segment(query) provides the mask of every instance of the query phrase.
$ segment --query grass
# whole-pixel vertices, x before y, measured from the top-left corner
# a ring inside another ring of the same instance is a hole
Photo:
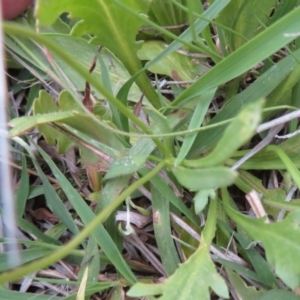
[[[300,147],[298,135],[300,59],[299,44],[299,1],[204,1],[91,1],[87,10],[85,1],[38,1],[34,10],[11,22],[3,22],[11,101],[9,109],[9,134],[11,143],[15,213],[3,208],[3,224],[16,229],[16,234],[4,235],[1,241],[5,251],[0,254],[0,297],[7,299],[145,299],[269,299],[276,297],[299,299],[299,221]]]

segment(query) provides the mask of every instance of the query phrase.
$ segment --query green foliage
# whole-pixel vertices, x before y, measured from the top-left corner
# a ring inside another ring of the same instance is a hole
[[[36,237],[34,241],[17,240],[24,247],[19,254],[18,268],[12,269],[4,252],[0,256],[0,283],[16,280],[53,264],[64,258],[70,263],[82,267],[76,280],[70,282],[80,288],[78,295],[58,296],[52,299],[83,299],[106,289],[111,289],[110,299],[124,299],[124,287],[129,285],[128,297],[158,296],[162,299],[208,299],[212,298],[275,299],[274,293],[290,299],[299,299],[292,291],[299,289],[299,241],[300,205],[296,195],[292,198],[293,186],[300,187],[300,145],[298,136],[266,146],[235,170],[231,167],[254,148],[267,135],[257,130],[261,122],[268,121],[287,109],[295,109],[299,106],[300,54],[299,50],[300,12],[299,1],[202,1],[119,0],[105,1],[37,0],[34,17],[29,11],[27,16],[3,25],[6,35],[6,46],[15,61],[10,58],[9,66],[24,66],[17,78],[29,90],[27,103],[17,111],[12,105],[9,124],[15,163],[20,165],[19,183],[15,192],[17,225],[25,232]],[[47,231],[24,218],[24,214],[32,213],[28,200],[38,196],[45,199],[46,212],[57,219]],[[251,218],[241,213],[253,214],[241,199],[253,189],[261,196],[261,201],[272,222],[266,223],[266,218]],[[99,272],[117,272],[117,280],[106,283],[98,282]],[[42,186],[33,186],[30,173],[33,165]],[[294,133],[299,125],[294,119],[286,127],[286,132]],[[157,271],[166,276],[161,283],[150,283]],[[20,299],[47,299],[28,293],[20,293]],[[6,299],[16,299],[15,292],[3,288],[0,293],[7,292]],[[21,87],[12,82],[11,93],[20,93]],[[67,281],[45,278],[47,283],[63,284]],[[43,139],[51,148],[43,149],[38,142]],[[27,86],[27,80],[38,82],[38,86]],[[39,135],[37,140],[30,135],[36,128]],[[1,243],[12,244],[12,240],[2,238]],[[145,250],[156,253],[149,258]],[[140,279],[139,274],[146,274],[146,279]],[[272,177],[263,170],[272,170]],[[122,205],[126,199],[126,213]]]

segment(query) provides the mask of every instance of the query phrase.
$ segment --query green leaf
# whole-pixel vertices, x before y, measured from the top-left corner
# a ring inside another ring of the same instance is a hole
[[[18,265],[18,266],[32,261],[44,256],[48,254],[53,252],[53,250],[51,249],[46,249],[39,247],[33,247],[23,250],[21,250],[20,253],[15,253],[15,256],[19,256],[20,261]],[[11,269],[11,264],[7,259],[7,253],[0,253],[0,272],[3,272]]]
[[[107,48],[111,51],[120,59],[131,75],[133,75],[142,69],[141,63],[135,55],[140,46],[136,42],[135,38],[139,28],[143,25],[142,21],[136,18],[123,9],[116,5],[114,1],[94,0],[89,1],[88,8],[85,0],[79,0],[75,2],[71,0],[57,1],[59,0],[49,1],[43,1],[39,0],[37,5],[36,14],[38,19],[41,24],[52,24],[58,16],[64,12],[70,12],[71,18],[78,18],[80,21],[73,27],[72,32],[73,35],[81,36],[87,34],[94,35],[93,42]],[[137,79],[137,83],[141,90],[145,90],[147,97],[154,107],[159,108],[160,104],[156,93],[150,83],[145,73],[142,73]],[[150,1],[146,0],[129,0],[125,2],[136,14],[147,13],[149,7]]]
[[[228,101],[222,109],[208,124],[209,125],[215,124],[233,117],[247,105],[254,102],[258,99],[266,97],[279,86],[282,81],[289,75],[294,68],[298,66],[298,59],[300,59],[300,49],[292,53],[294,54],[286,57],[273,66],[263,74],[253,83],[243,91]],[[189,157],[194,157],[206,152],[220,140],[224,130],[224,126],[216,128],[199,133],[189,153]]]
[[[292,212],[281,222],[273,224],[265,224],[265,218],[257,219],[253,219],[242,215],[224,206],[229,216],[240,226],[254,239],[262,242],[265,249],[268,262],[275,268],[276,273],[286,285],[293,289],[297,288],[300,284],[300,247],[298,242],[300,238],[300,232],[299,228],[300,224],[300,210]]]
[[[282,161],[275,151],[269,151],[267,147],[258,153],[249,159],[249,160],[242,164],[241,169],[249,169],[264,170],[279,169],[277,170],[287,169],[287,165]],[[297,168],[300,168],[300,149],[299,136],[294,136],[281,144],[277,146],[284,152]],[[239,151],[239,156],[244,156],[248,150],[246,151]]]
[[[59,297],[55,296],[43,295],[35,293],[24,293],[19,291],[15,291],[3,289],[0,289],[0,298],[8,300],[33,300],[31,299],[40,300],[49,300],[50,297],[51,299],[52,300],[62,300],[66,298],[62,297]]]
[[[215,189],[205,190],[205,189],[197,192],[193,199],[195,208],[195,212],[197,215],[200,214],[207,204],[209,199],[210,198],[215,200],[216,194],[214,190]]]
[[[27,167],[26,156],[22,154],[22,169],[19,189],[17,190],[16,197],[16,214],[18,217],[22,217],[24,213],[27,199],[28,199],[29,191],[29,177],[27,171]]]
[[[215,1],[210,5],[208,9],[204,11],[203,15],[203,19],[200,18],[194,21],[194,28],[196,33],[199,34],[207,27],[209,23],[208,20],[211,20],[215,18],[220,12],[230,1],[231,0],[225,0],[221,1]],[[182,47],[183,43],[177,40],[175,40],[158,56],[154,59],[146,64],[147,68],[156,63],[171,53],[172,53]],[[189,42],[193,40],[193,36],[191,30],[189,26],[180,36],[181,41]],[[220,56],[217,56],[219,61],[220,60]]]
[[[277,2],[276,0],[266,0],[260,3],[259,0],[241,2],[240,0],[233,0],[225,9],[221,14],[220,18],[218,18],[218,22],[222,20],[221,17],[227,17],[227,22],[223,24],[231,28],[239,34],[235,34],[232,32],[227,32],[224,34],[228,35],[227,40],[230,41],[230,45],[235,49],[237,49],[241,46],[248,40],[257,34],[259,26],[266,23],[273,7],[274,7]]]
[[[277,22],[255,37],[224,59],[200,78],[171,103],[171,107],[176,107],[181,103],[198,95],[206,90],[214,88],[231,80],[242,74],[286,45],[296,37],[287,35],[288,34],[296,33],[300,31],[300,22],[299,15],[300,7],[298,7],[292,11]]]
[[[260,100],[249,105],[244,108],[234,120],[226,129],[221,139],[217,145],[211,153],[203,158],[197,159],[199,160],[186,161],[185,165],[193,167],[208,167],[217,165],[222,163],[226,161],[229,157],[252,137],[260,121],[261,112],[263,101]]]
[[[256,286],[247,286],[246,284],[241,278],[238,274],[228,268],[226,268],[226,272],[231,283],[234,289],[236,294],[238,295],[239,299],[256,300],[258,299],[260,295],[264,294],[266,292],[263,290],[256,290]]]
[[[29,154],[36,169],[43,183],[44,192],[47,203],[48,206],[51,210],[65,225],[73,234],[77,234],[79,231],[76,224],[71,215],[58,195],[39,165],[34,155],[28,145],[23,141],[16,137],[16,140],[20,145],[24,147]]]
[[[57,113],[52,113],[40,115],[32,116],[28,116],[16,118],[9,122],[9,125],[13,127],[9,132],[10,136],[17,136],[23,134],[23,133],[39,124],[43,124],[51,122],[55,122],[63,120],[74,116],[74,112],[55,112]]]
[[[194,225],[199,226],[199,221],[197,218],[188,208],[183,202],[181,198],[175,195],[174,192],[165,181],[165,180],[158,176],[154,176],[150,181],[160,193],[164,195],[167,200],[171,203],[180,211],[192,221]],[[148,170],[144,168],[139,170],[139,172],[143,175],[147,174]]]
[[[155,145],[151,139],[145,138],[141,138],[135,143],[129,151],[128,155],[124,157],[116,159],[111,165],[109,170],[105,175],[104,179],[109,179],[124,175],[132,174],[141,168],[145,163],[147,159],[151,152],[155,149]]]
[[[162,193],[161,193],[152,185],[151,191],[152,195],[153,222],[154,231],[162,263],[167,276],[171,276],[175,271],[178,267],[180,261],[173,241],[171,229],[170,224],[170,218],[169,203]]]
[[[48,164],[56,178],[56,179],[60,181],[63,190],[74,208],[84,223],[87,224],[96,217],[86,203],[61,172],[46,153],[39,147],[39,152]],[[131,282],[135,282],[135,277],[122,256],[115,245],[102,224],[98,224],[97,229],[93,231],[93,236],[104,252],[110,260],[124,277]]]
[[[201,125],[207,112],[207,110],[211,102],[216,91],[216,89],[212,89],[214,90],[208,91],[203,93],[198,101],[195,111],[193,114],[191,121],[188,128],[189,130],[197,128]],[[197,133],[185,136],[184,140],[177,157],[174,164],[177,167],[186,156],[192,146],[197,135]]]
[[[295,294],[292,292],[283,290],[279,290],[275,289],[275,290],[268,291],[266,292],[258,298],[255,299],[260,300],[280,300],[284,299],[293,300],[300,300],[300,297]]]
[[[177,167],[173,167],[172,171],[179,182],[180,183],[191,191],[198,191],[202,189],[213,189],[218,187],[222,187],[230,185],[234,182],[237,176],[236,172],[228,168],[222,167],[215,167],[204,169],[191,169],[179,166]]]
[[[139,297],[147,295],[154,295],[162,293],[164,295],[158,299],[165,300],[171,300],[175,299],[182,300],[188,300],[201,299],[206,300],[210,299],[210,287],[218,296],[226,298],[229,297],[227,287],[225,282],[222,278],[216,271],[215,267],[209,256],[209,245],[203,245],[184,263],[180,266],[170,278],[164,281],[164,283],[157,285],[150,285],[139,283],[135,284],[127,293],[129,297]]]
[[[192,59],[184,55],[177,52],[172,52],[174,53],[170,54],[157,63],[150,66],[148,70],[154,73],[163,74],[168,76],[176,81],[187,81],[194,80],[200,74],[208,70],[208,68],[200,64],[196,64]],[[137,53],[139,59],[147,61],[154,59],[163,51],[166,47],[164,43],[160,41],[145,41]]]

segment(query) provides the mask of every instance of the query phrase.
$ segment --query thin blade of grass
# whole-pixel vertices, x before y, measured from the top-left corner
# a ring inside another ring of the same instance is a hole
[[[207,112],[207,110],[216,91],[216,88],[211,90],[203,93],[198,101],[195,111],[193,114],[191,121],[189,125],[188,130],[194,129],[200,127]],[[186,156],[192,146],[197,135],[196,132],[195,134],[187,135],[184,140],[180,149],[180,151],[174,163],[175,166],[178,166]]]
[[[40,148],[38,150],[51,169],[53,173],[56,178],[61,184],[63,190],[67,196],[72,205],[78,214],[85,224],[89,223],[96,217],[86,203],[79,194],[72,186],[62,173],[57,167],[46,153]],[[102,224],[98,224],[97,229],[92,233],[97,242],[103,250],[109,259],[125,278],[131,282],[135,281],[135,277],[125,261],[122,256],[105,229]]]
[[[202,93],[207,90],[214,88],[231,80],[242,74],[256,65],[290,42],[295,39],[295,36],[289,34],[300,32],[300,20],[299,18],[300,6],[272,25],[260,34],[255,37],[220,62],[214,67],[200,78],[171,103],[170,107],[175,107]]]
[[[217,123],[231,118],[237,114],[245,105],[253,102],[260,98],[267,97],[288,75],[298,63],[293,56],[299,59],[300,59],[300,50],[294,51],[292,56],[290,55],[283,59],[263,74],[252,84],[242,92],[230,100],[220,112],[218,115],[213,118],[209,125]],[[224,130],[224,126],[221,127],[210,129],[204,132],[199,133],[188,155],[190,157],[196,156],[209,150],[220,138]]]
[[[26,157],[25,155],[22,155],[22,170],[21,175],[19,188],[16,194],[16,214],[18,217],[22,217],[24,213],[27,199],[28,199],[29,191],[29,178],[27,170],[27,166]]]
[[[169,203],[165,197],[152,185],[152,190],[151,188],[152,196],[153,222],[155,236],[159,251],[161,260],[165,271],[167,276],[171,276],[175,271],[177,269],[180,262],[174,243],[173,239],[171,237],[172,235],[170,226],[169,207]]]

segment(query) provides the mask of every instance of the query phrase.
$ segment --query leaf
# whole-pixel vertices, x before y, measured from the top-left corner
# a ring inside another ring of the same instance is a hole
[[[172,171],[180,184],[187,188],[191,191],[198,191],[202,189],[213,189],[218,187],[222,187],[230,185],[234,182],[237,176],[236,172],[228,168],[222,167],[213,167],[205,169],[191,169],[179,166],[177,167],[173,167]]]
[[[215,18],[230,1],[231,0],[225,0],[221,1],[214,1],[202,15],[203,19],[199,18],[194,22],[194,27],[196,34],[200,34],[208,25],[209,24],[208,20],[211,20]],[[172,53],[182,47],[183,43],[177,40],[175,40],[158,56],[154,59],[146,64],[146,67],[150,67],[151,65],[156,63],[171,53]],[[190,27],[189,26],[180,36],[180,40],[182,41],[189,42],[193,40],[193,37],[192,32]],[[220,60],[220,58],[218,55],[218,59]]]
[[[197,215],[201,213],[207,204],[209,199],[210,198],[215,200],[216,194],[213,188],[209,190],[203,189],[204,190],[199,190],[193,199],[194,202],[195,212]]]
[[[256,220],[242,215],[224,206],[229,216],[254,239],[262,242],[265,249],[268,262],[275,268],[276,273],[286,285],[293,289],[297,288],[300,284],[300,247],[298,242],[300,238],[300,210],[294,211],[292,212],[281,222],[273,224],[265,224],[265,218],[257,219]]]
[[[166,26],[182,24],[186,22],[187,18],[186,13],[182,11],[177,9],[172,0],[155,0],[151,2],[150,13],[151,11],[150,17],[152,14],[154,18],[157,23],[162,26]],[[179,35],[180,33],[180,28],[174,30],[174,34]]]
[[[284,299],[293,300],[300,300],[300,297],[296,295],[292,292],[283,290],[273,289],[275,290],[267,291],[256,300],[280,300]]]
[[[32,261],[44,256],[48,254],[53,252],[53,249],[46,249],[39,247],[33,247],[23,250],[21,250],[20,253],[15,253],[16,256],[19,256],[20,262],[18,266]],[[11,265],[9,261],[7,259],[7,253],[1,253],[0,256],[0,272],[3,272],[11,269]]]
[[[226,272],[231,283],[232,284],[236,294],[238,295],[239,299],[256,300],[258,299],[260,295],[261,295],[266,292],[261,289],[262,290],[256,290],[255,286],[247,286],[246,284],[241,278],[238,274],[228,268],[226,268]]]
[[[8,300],[33,300],[31,299],[40,300],[49,300],[49,295],[45,295],[34,293],[23,293],[19,291],[15,291],[4,289],[0,289],[0,298]],[[51,295],[51,300],[61,300],[66,299],[62,297],[52,296]]]
[[[181,103],[198,95],[204,91],[214,88],[231,80],[242,74],[286,45],[296,37],[287,34],[295,33],[300,31],[300,22],[299,15],[300,7],[298,7],[292,11],[277,22],[271,26],[228,56],[200,78],[171,103],[171,107],[176,107]]]
[[[50,212],[45,208],[38,208],[32,212],[32,215],[35,219],[43,221],[47,221],[51,223],[55,223],[59,222],[59,220],[55,215]]]
[[[200,100],[198,102],[194,112],[190,123],[188,128],[189,130],[197,128],[201,125],[207,112],[207,110],[211,102],[216,91],[214,88],[213,90],[205,92],[201,95]],[[197,133],[185,136],[184,140],[177,157],[174,164],[177,167],[186,156],[192,146],[197,135]]]
[[[157,190],[155,186],[151,185],[152,202],[153,218],[153,224],[155,236],[162,263],[167,276],[171,276],[175,271],[178,267],[180,261],[176,250],[172,236],[170,224],[170,207],[169,203],[162,193]]]
[[[16,197],[15,202],[16,200],[16,215],[21,218],[23,215],[25,210],[26,202],[28,198],[29,192],[29,178],[27,170],[27,165],[26,156],[22,154],[22,169],[19,189],[17,190]]]
[[[73,59],[80,63],[88,70],[96,53],[98,58],[102,60],[104,65],[108,71],[108,78],[111,85],[111,92],[116,96],[121,87],[126,81],[130,79],[130,75],[122,63],[112,52],[105,48],[103,48],[99,54],[97,51],[97,46],[91,44],[84,38],[70,36],[53,30],[53,34],[47,37],[63,48]],[[49,72],[48,62],[41,48],[32,41],[23,37],[18,37],[6,37],[5,43],[8,48],[19,57],[31,66],[39,73],[41,77],[49,77],[44,74]],[[51,52],[54,63],[61,71],[69,82],[80,92],[84,91],[85,85],[85,80],[57,55],[55,53]],[[133,84],[128,96],[128,100],[136,102],[140,99],[142,93],[136,84]],[[105,79],[104,69],[103,69],[98,62],[92,74],[101,81]],[[92,86],[91,87],[92,91],[98,99],[105,100],[104,96]],[[142,101],[149,106],[149,102],[146,97]],[[32,26],[34,30],[35,24],[25,24],[27,27]],[[52,70],[57,76],[59,75],[57,70]],[[50,27],[47,26],[48,31],[56,24],[55,23]],[[29,53],[24,52],[24,48],[28,49]],[[41,28],[41,32],[44,33],[45,29]],[[20,23],[18,18],[16,23]],[[108,87],[107,83],[105,86]]]
[[[221,139],[213,151],[203,158],[196,160],[191,161],[189,165],[195,167],[208,167],[217,165],[222,163],[226,161],[231,155],[248,141],[252,137],[255,132],[255,130],[258,125],[260,120],[261,112],[263,101],[259,99],[259,101],[252,103],[245,107],[233,121],[233,122],[229,124],[224,133]]]
[[[243,169],[269,170],[274,169],[287,169],[287,165],[280,158],[277,153],[273,151],[269,151],[266,147],[243,164],[240,168]],[[278,144],[279,149],[283,151],[286,155],[293,163],[297,168],[300,168],[300,149],[299,136],[295,136],[285,141],[279,145]],[[244,152],[240,152],[241,154]]]
[[[39,149],[40,153],[51,169],[57,180],[59,180],[62,188],[72,205],[84,223],[87,224],[96,217],[86,203],[65,177],[62,173],[45,152],[40,148]],[[102,224],[98,224],[97,229],[92,232],[93,236],[104,252],[110,260],[122,275],[130,282],[136,282],[135,277],[122,256],[115,245]]]
[[[192,221],[195,226],[198,226],[199,222],[197,218],[188,208],[183,202],[181,198],[181,197],[175,195],[173,190],[169,187],[165,180],[158,176],[154,176],[150,181],[160,193],[164,195],[165,198],[187,217]],[[139,173],[143,175],[147,174],[148,170],[144,168],[139,170]]]
[[[222,137],[212,152],[208,155],[203,158],[184,163],[187,165],[194,167],[205,167],[214,166],[220,164],[224,162],[237,150],[246,142],[252,137],[260,121],[261,112],[263,101],[260,100],[249,105],[244,108],[234,120],[226,129]]]
[[[286,57],[273,66],[258,78],[258,79],[242,92],[236,95],[236,96],[229,100],[219,113],[208,123],[209,126],[236,116],[238,112],[244,108],[247,105],[267,96],[278,87],[283,80],[288,77],[292,70],[298,66],[298,61],[300,58],[300,49],[292,53],[294,54]],[[189,157],[194,157],[206,152],[220,140],[224,130],[224,126],[220,126],[220,127],[212,129],[199,133],[189,153]]]
[[[84,300],[85,298],[85,293],[87,281],[88,278],[89,268],[87,265],[83,274],[83,277],[82,277],[78,292],[77,291],[77,295],[76,300]]]
[[[104,179],[109,179],[124,175],[132,174],[141,168],[145,163],[147,159],[151,152],[155,149],[155,145],[151,139],[145,138],[141,138],[135,143],[129,151],[128,155],[124,157],[116,159],[111,165],[110,169],[105,175]]]
[[[259,0],[249,1],[243,2],[239,0],[234,0],[221,12],[220,16],[216,21],[221,22],[228,27],[232,28],[236,32],[225,32],[228,41],[233,49],[237,49],[241,46],[248,40],[257,34],[259,26],[264,27],[260,25],[267,23],[272,8],[276,5],[277,0],[267,0],[259,3]]]
[[[74,145],[73,141],[47,124],[42,124],[37,126],[39,131],[44,137],[46,141],[50,145],[55,145],[57,142],[58,153],[65,153]],[[39,94],[39,98],[35,99],[33,106],[34,115],[40,115],[50,113],[55,113],[59,111],[59,109],[54,102],[51,96],[45,91],[41,90]],[[64,92],[60,93],[59,99],[59,103],[64,103],[66,109],[61,109],[64,111],[69,111],[76,110],[81,111],[81,110],[68,92],[64,91]]]
[[[127,295],[131,297],[140,297],[146,295],[156,295],[161,293],[164,295],[158,299],[165,300],[171,300],[175,299],[182,300],[188,300],[201,299],[205,300],[211,299],[209,287],[220,297],[229,298],[227,287],[225,282],[222,278],[216,271],[215,267],[209,256],[209,248],[207,245],[203,245],[184,263],[180,265],[180,266],[171,277],[159,285],[154,285],[138,283],[134,285],[128,292]]]
[[[72,18],[76,18],[80,20],[72,29],[72,35],[81,36],[86,34],[94,36],[93,42],[107,48],[111,51],[120,59],[131,75],[139,72],[142,68],[141,62],[137,58],[135,54],[140,46],[135,40],[138,30],[143,24],[143,22],[115,4],[114,1],[96,0],[90,0],[87,7],[86,0],[78,0],[75,2],[71,0],[58,1],[60,0],[47,1],[37,0],[36,13],[38,19],[41,24],[52,24],[58,16],[64,12],[69,12]],[[160,108],[158,97],[144,72],[137,79],[137,83],[141,90],[145,90],[147,97],[154,107]],[[149,7],[150,1],[146,0],[127,0],[126,3],[136,14],[146,13]]]
[[[73,112],[56,112],[54,113],[45,114],[41,115],[20,117],[14,119],[9,122],[9,125],[13,127],[9,132],[10,136],[17,136],[22,134],[28,130],[36,126],[37,125],[52,122],[60,121],[74,116]]]
[[[170,54],[157,63],[150,66],[148,70],[154,73],[163,74],[168,76],[176,81],[186,81],[193,80],[201,73],[205,72],[208,68],[200,64],[193,63],[193,60],[187,56],[184,55],[177,52],[172,52],[174,53]],[[148,61],[153,59],[157,57],[166,47],[164,43],[160,41],[146,41],[138,51],[137,54],[140,60]]]

